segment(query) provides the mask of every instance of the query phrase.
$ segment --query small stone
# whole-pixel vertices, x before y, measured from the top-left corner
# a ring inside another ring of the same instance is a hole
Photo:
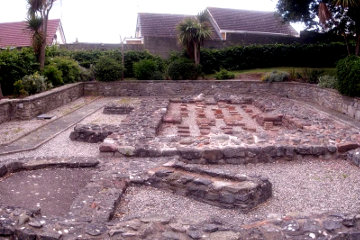
[[[341,228],[341,222],[339,221],[329,220],[325,220],[323,223],[323,227],[328,231],[333,231],[337,229]]]
[[[102,143],[99,148],[99,151],[102,152],[116,152],[118,150],[116,145],[115,144],[107,143]]]
[[[29,221],[29,216],[23,213],[21,214],[20,215],[18,220],[18,224],[21,225],[22,225]]]
[[[210,232],[210,233],[218,231],[219,227],[218,225],[214,224],[206,224],[203,226],[203,230],[206,232]]]
[[[43,225],[40,221],[34,220],[32,220],[27,224],[35,228],[39,228],[43,227]]]
[[[131,146],[122,146],[118,147],[118,152],[125,156],[134,156],[135,154],[135,148]]]
[[[201,239],[203,234],[201,231],[197,230],[191,230],[186,233],[193,239]]]
[[[85,228],[85,232],[89,235],[93,236],[97,236],[101,235],[107,231],[107,230],[106,226],[99,224],[88,224]]]

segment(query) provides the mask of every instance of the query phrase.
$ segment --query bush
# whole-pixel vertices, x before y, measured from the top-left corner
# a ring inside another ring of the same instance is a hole
[[[59,86],[64,84],[63,78],[62,75],[62,71],[61,71],[57,68],[55,64],[49,64],[51,65],[46,65],[44,69],[44,76],[47,78],[48,82],[52,83],[53,86]]]
[[[102,81],[115,81],[121,79],[122,75],[122,73],[124,70],[120,62],[116,61],[114,58],[107,56],[102,56],[96,64],[94,70],[95,76],[97,80]]]
[[[80,80],[83,81],[91,81],[95,79],[95,77],[93,67],[89,68],[91,69],[85,68],[80,66]]]
[[[82,50],[83,51],[76,51],[72,52],[71,57],[78,62],[80,66],[87,68],[89,68],[94,65],[96,64],[100,57],[104,55],[104,52],[97,50],[90,50],[86,51]]]
[[[235,78],[235,74],[231,72],[226,70],[227,69],[222,69],[218,72],[216,72],[215,77],[218,80],[229,79],[233,79]]]
[[[42,92],[52,87],[52,86],[46,83],[46,77],[45,77],[41,75],[37,72],[33,73],[35,74],[25,76],[20,80],[16,81],[14,84],[14,92],[15,94],[24,96],[25,95],[34,94]]]
[[[318,86],[324,88],[330,88],[335,89],[337,86],[337,78],[333,76],[328,75],[324,75],[319,77]]]
[[[25,76],[33,73],[37,70],[39,65],[36,61],[36,58],[31,48],[23,48],[20,50],[15,49],[13,50],[0,50],[0,82],[2,91],[5,96],[13,94],[14,86],[15,81],[19,80]]]
[[[160,80],[163,79],[159,70],[159,66],[158,66],[157,62],[151,59],[146,59],[142,60],[138,61],[140,62],[134,63],[133,68],[134,74],[137,79],[146,80],[150,80],[155,78],[153,77],[159,78],[161,78],[156,80]]]
[[[169,64],[167,71],[167,73],[172,80],[184,80],[197,79],[199,75],[201,72],[201,66],[196,66],[191,60],[183,58],[174,61]]]
[[[76,82],[80,80],[80,67],[78,63],[74,60],[68,57],[55,57],[49,60],[49,65],[54,65],[56,68],[62,72],[62,76],[63,82],[64,84]]]
[[[303,70],[301,75],[304,80],[308,83],[315,84],[317,84],[319,80],[319,77],[324,74],[324,72],[323,70],[311,69],[307,69],[307,68]]]
[[[360,57],[354,56],[350,56],[340,60],[337,65],[337,69],[338,87],[339,92],[345,95],[352,96],[360,96]]]
[[[282,72],[274,71],[270,73],[268,73],[262,77],[262,81],[269,82],[281,82],[289,80],[290,74],[286,72]]]

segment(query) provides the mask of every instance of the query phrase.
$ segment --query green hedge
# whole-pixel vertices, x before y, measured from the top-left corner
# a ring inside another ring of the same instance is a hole
[[[260,45],[238,46],[218,50],[216,49],[201,49],[201,62],[202,68],[205,73],[213,73],[223,68],[231,71],[236,70],[285,66],[300,67],[334,67],[339,59],[343,58],[347,55],[346,46],[342,43],[331,43],[327,44],[278,44]]]

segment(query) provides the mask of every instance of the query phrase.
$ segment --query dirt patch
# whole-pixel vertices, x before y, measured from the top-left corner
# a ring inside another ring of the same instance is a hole
[[[6,178],[0,180],[0,203],[7,206],[12,206],[21,207],[29,209],[41,208],[42,215],[51,216],[65,216],[68,212],[73,201],[80,191],[88,182],[93,174],[92,170],[86,169],[46,169],[31,171],[25,171],[13,174]]]

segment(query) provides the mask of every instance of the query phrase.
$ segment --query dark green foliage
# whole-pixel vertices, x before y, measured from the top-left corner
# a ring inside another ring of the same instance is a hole
[[[218,50],[216,49],[203,49],[201,52],[201,62],[203,73],[213,73],[222,68],[227,69],[231,71],[236,70],[285,66],[302,67],[334,67],[337,61],[347,55],[345,43],[331,43],[329,44],[278,44],[260,45],[238,46]]]
[[[64,84],[76,82],[80,80],[80,68],[78,63],[74,60],[68,57],[55,57],[51,59],[50,58],[49,63],[50,65],[54,65],[56,68],[62,72],[62,77]]]
[[[99,58],[104,55],[104,52],[97,50],[91,50],[87,51],[74,51],[71,53],[71,57],[78,62],[80,66],[87,68],[90,68],[90,66],[95,65]]]
[[[153,56],[149,52],[145,51],[128,51],[124,53],[125,70],[125,77],[126,77],[130,78],[135,77],[134,72],[134,63],[141,61],[139,60],[148,59],[153,59],[153,60],[157,59],[157,61],[161,61],[161,58]],[[162,68],[164,67],[162,66],[158,66]]]
[[[201,72],[201,66],[196,66],[195,63],[188,59],[182,58],[173,61],[169,64],[167,72],[171,80],[196,80],[200,74]]]
[[[329,88],[336,89],[337,85],[337,79],[335,76],[325,75],[324,75],[319,77],[318,86],[324,88]]]
[[[324,75],[325,72],[323,70],[311,69],[304,69],[301,75],[305,82],[313,84],[317,84],[320,76]]]
[[[274,71],[270,73],[268,73],[262,77],[262,80],[265,82],[283,82],[289,80],[290,74],[286,72],[278,71]]]
[[[90,69],[86,68],[80,66],[80,81],[91,81],[95,79],[94,70],[93,72],[93,67],[89,68]]]
[[[62,71],[61,71],[57,68],[55,64],[48,64],[50,65],[46,65],[44,69],[44,76],[47,78],[48,82],[52,83],[53,86],[60,86],[64,84],[62,75]]]
[[[24,96],[39,93],[47,90],[47,89],[52,87],[52,85],[48,85],[46,82],[46,77],[45,77],[41,75],[37,72],[33,73],[35,74],[25,76],[20,80],[19,80],[14,83],[14,93],[17,95]]]
[[[0,82],[4,96],[13,94],[13,86],[15,82],[20,79],[26,75],[31,74],[38,69],[38,64],[36,58],[32,49],[30,48],[24,48],[20,50],[13,49],[15,50],[0,50]]]
[[[338,87],[339,92],[345,95],[351,96],[355,96],[359,97],[360,95],[360,57],[352,56],[350,56],[340,60],[337,65],[337,69]]]
[[[222,69],[218,72],[216,72],[215,77],[218,80],[229,79],[233,79],[235,78],[235,74],[231,72],[226,70],[227,69]]]
[[[122,75],[122,73],[124,70],[120,62],[109,56],[102,56],[98,61],[95,66],[94,70],[95,74],[95,78],[100,81],[113,81],[120,80]]]
[[[153,77],[161,78],[160,80],[163,78],[160,76],[161,72],[157,62],[155,60],[149,59],[143,59],[145,60],[140,60],[140,61],[133,64],[133,71],[136,78],[142,80],[150,80],[155,78]],[[155,76],[155,72],[156,74],[158,76]]]

